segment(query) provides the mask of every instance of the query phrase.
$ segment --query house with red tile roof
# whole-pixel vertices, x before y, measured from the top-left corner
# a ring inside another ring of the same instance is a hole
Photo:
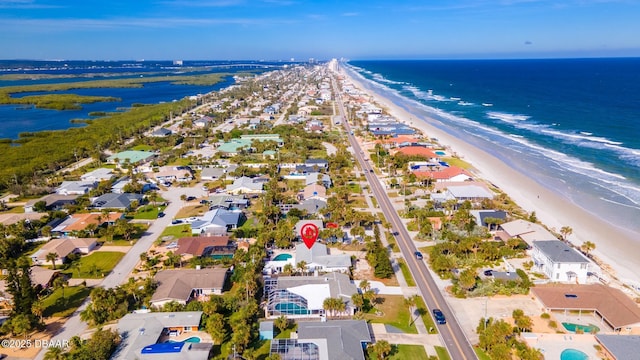
[[[440,182],[448,181],[451,182],[458,182],[472,180],[473,178],[471,174],[467,171],[463,169],[456,166],[451,165],[447,167],[433,168],[430,170],[415,171],[413,172],[418,179],[432,179],[433,181]]]
[[[427,160],[436,162],[440,160],[439,156],[430,149],[426,147],[422,146],[405,146],[397,149],[393,154],[395,155],[400,154],[408,156],[419,156],[424,158]]]
[[[178,241],[178,247],[175,253],[182,255],[190,255],[197,257],[215,255],[233,255],[236,248],[234,244],[230,243],[229,236],[197,236],[195,237],[190,237],[180,238]]]

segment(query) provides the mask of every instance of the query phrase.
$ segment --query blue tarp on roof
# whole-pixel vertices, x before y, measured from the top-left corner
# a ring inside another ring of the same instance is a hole
[[[147,346],[144,347],[141,351],[142,354],[151,354],[172,353],[176,353],[181,352],[182,348],[185,344],[184,342],[168,342],[166,343],[158,343]]]

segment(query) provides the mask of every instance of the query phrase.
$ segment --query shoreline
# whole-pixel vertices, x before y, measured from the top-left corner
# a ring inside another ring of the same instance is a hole
[[[579,247],[584,241],[590,241],[597,245],[593,253],[608,269],[603,269],[607,276],[613,276],[622,282],[640,285],[640,264],[637,260],[640,253],[640,241],[634,240],[634,234],[608,223],[571,202],[566,198],[541,185],[531,178],[511,168],[502,161],[479,148],[451,135],[432,124],[437,121],[400,107],[387,97],[379,93],[370,86],[366,86],[366,80],[361,79],[340,67],[339,72],[359,89],[372,97],[374,102],[386,108],[392,117],[421,131],[423,136],[436,137],[441,145],[452,149],[474,168],[473,173],[478,177],[494,184],[504,192],[519,206],[529,213],[534,212],[541,223],[557,231],[564,226],[570,226],[573,230],[573,234],[566,237],[568,241]]]

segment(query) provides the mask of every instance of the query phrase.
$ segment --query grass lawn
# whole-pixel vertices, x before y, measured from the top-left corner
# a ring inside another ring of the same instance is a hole
[[[442,360],[451,360],[451,359],[445,347],[439,346],[434,346],[435,349],[439,359]]]
[[[124,255],[122,252],[100,251],[101,252],[95,252],[87,256],[83,256],[77,261],[71,264],[70,267],[62,272],[70,277],[77,278],[101,278],[107,275],[111,271]]]
[[[191,236],[191,229],[189,224],[181,224],[177,225],[171,226],[166,227],[162,234],[160,235],[159,239],[163,239],[170,236],[174,239],[178,239],[184,237]]]
[[[445,161],[449,164],[455,166],[465,169],[471,169],[472,167],[470,164],[465,161],[458,158],[448,157],[442,159]]]
[[[182,207],[175,217],[175,218],[179,219],[186,218],[203,215],[209,209],[208,205],[198,204],[199,205],[194,205]]]
[[[364,314],[365,319],[373,323],[382,323],[391,325],[405,332],[405,333],[418,334],[415,325],[409,325],[410,318],[409,309],[404,303],[404,297],[400,295],[382,295],[377,297],[383,300],[381,304],[376,305],[376,309],[381,312],[380,316],[376,314],[374,309],[371,313]]]
[[[393,345],[391,354],[388,357],[388,359],[393,360],[402,360],[406,359],[417,360],[422,360],[420,359],[428,360],[428,356],[425,350],[424,346],[418,345],[407,345],[399,344],[397,345]]]
[[[62,297],[62,289],[57,289],[50,295],[43,299],[43,316],[48,317],[65,317],[69,316],[81,305],[85,298],[89,295],[91,288],[80,286],[74,286],[64,288],[64,301]]]
[[[397,259],[399,265],[403,275],[407,283],[407,285],[412,287],[416,285],[412,275],[411,274],[409,270],[407,265],[403,259]]]
[[[430,309],[427,308],[422,297],[418,297],[417,300],[416,306],[419,312],[427,330],[432,334],[438,334],[437,326],[435,325],[431,316]],[[430,329],[434,329],[431,332]]]
[[[356,194],[360,194],[363,192],[359,183],[350,183],[349,182],[348,187],[351,192],[351,194],[358,193]]]
[[[143,145],[138,145],[132,148],[131,149],[131,150],[142,151],[151,151],[153,150],[152,146],[148,145],[141,144]]]
[[[154,220],[158,218],[158,213],[163,210],[164,210],[165,207],[161,206],[145,205],[137,210],[132,219]]]
[[[480,360],[491,360],[491,359],[482,349],[475,347],[474,346],[474,350],[479,359]]]

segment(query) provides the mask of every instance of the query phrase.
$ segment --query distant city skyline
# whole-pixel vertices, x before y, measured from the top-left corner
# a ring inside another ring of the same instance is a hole
[[[0,43],[2,59],[170,60],[174,59],[193,60],[290,60],[326,59],[343,57],[349,59],[458,59],[511,58],[602,57],[640,56],[640,0],[463,0],[459,1],[431,0],[394,1],[368,0],[345,1],[263,0],[116,0],[105,1],[80,0],[0,0],[0,27],[3,31]]]

